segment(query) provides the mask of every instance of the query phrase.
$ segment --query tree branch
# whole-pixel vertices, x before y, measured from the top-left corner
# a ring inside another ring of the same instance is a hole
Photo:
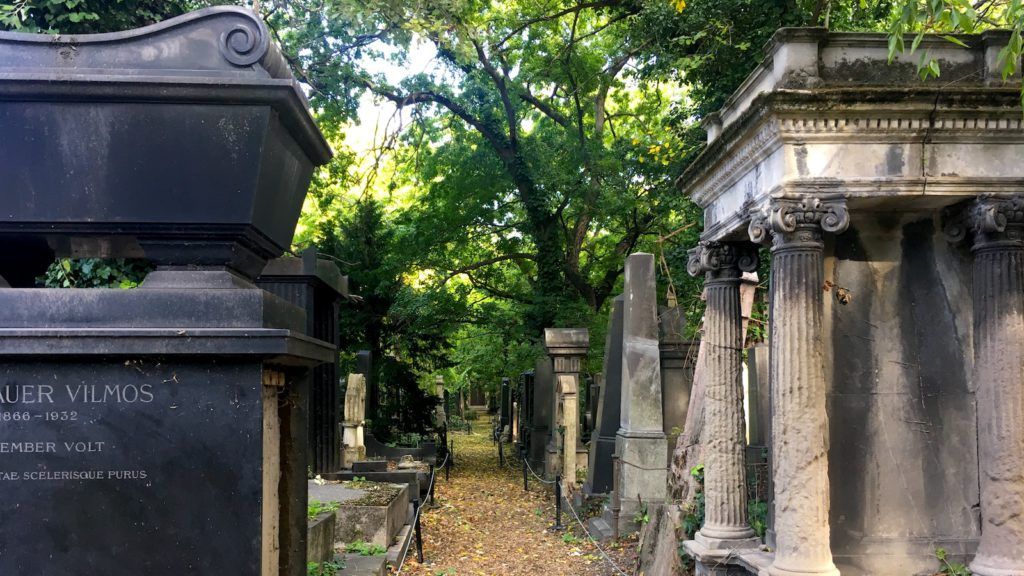
[[[598,0],[590,2],[585,2],[550,14],[529,19],[525,21],[511,31],[493,47],[499,48],[512,38],[517,35],[530,26],[537,23],[553,20],[569,14],[577,13],[584,10],[594,8],[603,8],[626,4],[621,0]]]
[[[500,262],[512,260],[535,260],[535,255],[528,253],[509,253],[482,260],[470,265],[451,270],[442,283],[443,284],[452,278],[459,275],[463,274],[486,267]]]

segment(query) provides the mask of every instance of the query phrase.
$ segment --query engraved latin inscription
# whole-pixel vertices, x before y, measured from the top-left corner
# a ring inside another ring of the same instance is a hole
[[[146,470],[132,469],[111,469],[108,464],[101,469],[90,468],[90,456],[117,451],[116,443],[89,437],[89,430],[103,421],[105,408],[115,406],[127,406],[152,403],[155,398],[153,384],[45,384],[8,382],[0,386],[0,428],[8,433],[0,435],[0,455],[17,455],[38,456],[32,460],[37,469],[0,469],[0,481],[146,480],[150,475]],[[47,457],[53,455],[52,463]]]

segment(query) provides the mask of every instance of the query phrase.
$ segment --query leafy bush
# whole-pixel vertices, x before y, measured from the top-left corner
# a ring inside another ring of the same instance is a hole
[[[307,516],[309,520],[313,520],[318,516],[322,514],[338,510],[339,506],[339,502],[321,502],[314,500],[309,500],[307,508]]]
[[[339,561],[332,561],[323,563],[309,562],[307,565],[307,576],[336,576],[339,571],[345,568],[344,563]]]
[[[384,554],[386,553],[386,548],[377,544],[372,544],[362,541],[357,541],[351,543],[345,544],[345,550],[349,553],[357,553],[361,556],[374,556]]]
[[[704,481],[704,465],[698,465],[691,468],[690,473],[696,480],[698,487],[697,493],[695,494],[693,504],[689,507],[683,520],[682,526],[687,536],[687,539],[693,539],[694,535],[704,525],[705,509],[705,495],[703,491]]]
[[[951,562],[948,559],[948,554],[946,550],[940,547],[936,551],[936,556],[942,565],[940,571],[935,576],[972,576],[970,570],[963,564]]]
[[[47,288],[120,288],[125,289],[137,287],[153,268],[152,264],[146,260],[128,259],[115,259],[84,258],[80,259],[58,259],[50,265],[45,274],[36,280]]]
[[[767,522],[768,506],[767,502],[755,500],[748,500],[748,520],[751,527],[758,537],[764,537],[767,527]]]

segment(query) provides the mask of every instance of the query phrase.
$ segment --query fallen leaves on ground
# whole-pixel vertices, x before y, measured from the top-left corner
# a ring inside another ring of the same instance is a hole
[[[603,558],[567,511],[563,512],[562,524],[574,524],[571,531],[553,532],[549,530],[554,521],[554,500],[552,491],[541,488],[531,475],[529,493],[523,490],[521,469],[510,463],[499,467],[497,449],[486,435],[457,433],[450,436],[455,442],[456,465],[449,481],[445,482],[443,470],[438,471],[435,491],[436,507],[425,510],[421,520],[424,543],[424,565],[417,562],[412,548],[401,574],[412,576],[574,576],[583,575],[606,576],[619,574]],[[612,543],[605,548],[619,566],[631,575],[635,559],[635,542]]]

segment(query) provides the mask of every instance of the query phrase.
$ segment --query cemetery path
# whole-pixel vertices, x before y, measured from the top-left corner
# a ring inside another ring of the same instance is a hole
[[[524,492],[520,468],[499,466],[496,448],[487,435],[455,433],[449,437],[455,441],[456,467],[447,483],[440,470],[435,489],[436,507],[425,511],[421,519],[424,542],[424,565],[417,564],[413,550],[401,573],[410,576],[568,576],[587,575],[602,576],[616,574],[576,525],[573,532],[552,533],[546,529],[553,523],[554,507],[551,491],[542,489],[531,476],[530,492]],[[630,574],[635,561],[634,545],[627,543],[605,547],[620,566]],[[568,512],[563,512],[563,524],[575,524]]]

